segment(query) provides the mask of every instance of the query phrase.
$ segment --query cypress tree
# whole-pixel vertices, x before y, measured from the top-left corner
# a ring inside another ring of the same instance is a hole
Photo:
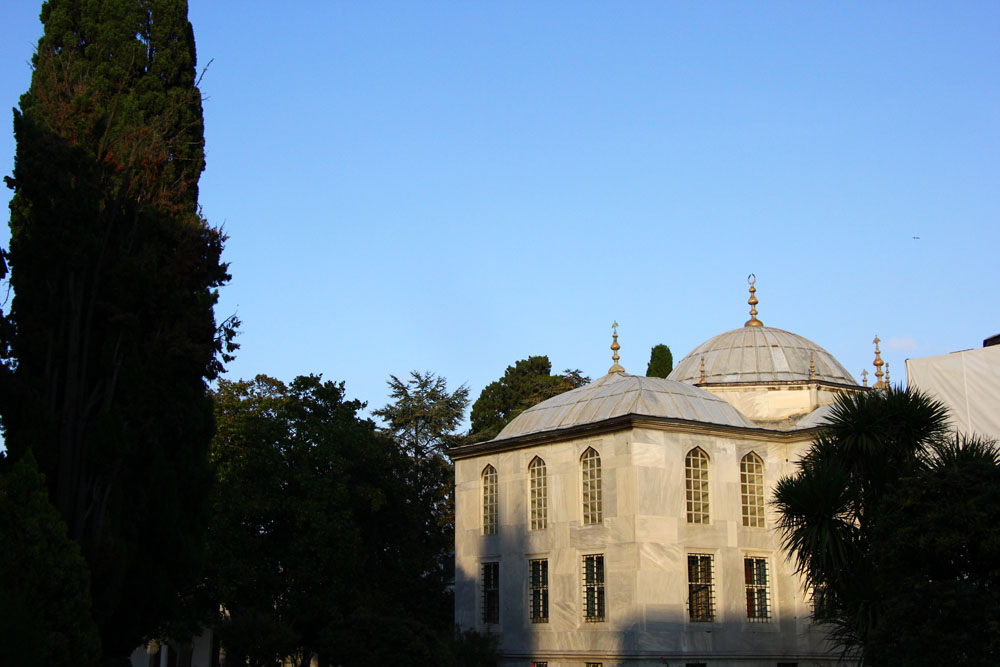
[[[664,344],[658,344],[651,349],[651,355],[646,374],[647,377],[656,377],[665,378],[669,375],[673,368],[672,354],[668,346]]]
[[[10,205],[10,283],[14,291],[7,344],[12,357],[0,385],[0,406],[9,454],[17,460],[31,449],[47,481],[51,500],[81,548],[91,571],[93,610],[107,658],[122,656],[168,621],[197,575],[211,476],[207,452],[215,425],[207,385],[234,349],[234,320],[216,326],[213,310],[218,288],[230,279],[221,257],[225,236],[199,215],[197,183],[205,164],[201,99],[196,80],[195,46],[185,0],[48,0],[40,10],[44,31],[32,60],[32,83],[14,114],[16,152],[13,178],[4,179],[15,193]]]

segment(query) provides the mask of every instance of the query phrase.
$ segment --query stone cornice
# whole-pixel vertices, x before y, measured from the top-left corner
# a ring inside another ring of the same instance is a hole
[[[795,386],[808,387],[814,385],[836,389],[857,391],[865,389],[865,387],[846,383],[839,383],[825,380],[815,379],[810,380],[804,379],[794,380],[756,381],[728,382],[715,382],[708,380],[702,383],[696,383],[692,385],[706,390],[713,387],[734,388],[750,388],[765,389],[769,387],[784,387]]]

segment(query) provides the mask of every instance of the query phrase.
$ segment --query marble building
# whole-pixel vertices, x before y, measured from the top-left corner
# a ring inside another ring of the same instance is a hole
[[[832,355],[815,343],[788,331],[764,326],[757,317],[755,287],[750,283],[751,316],[744,326],[713,337],[684,356],[667,379],[629,375],[619,363],[617,333],[609,373],[587,385],[546,400],[516,417],[494,440],[452,449],[456,478],[456,560],[455,613],[457,625],[499,635],[504,666],[582,667],[624,665],[806,666],[837,662],[810,616],[812,601],[782,550],[769,502],[771,485],[794,469],[838,393],[864,390]]]

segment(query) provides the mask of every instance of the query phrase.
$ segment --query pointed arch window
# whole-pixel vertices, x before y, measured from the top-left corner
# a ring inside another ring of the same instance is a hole
[[[752,451],[741,459],[740,468],[742,511],[743,525],[749,527],[765,527],[764,512],[764,468],[762,459]]]
[[[588,525],[602,523],[603,517],[601,460],[597,451],[592,448],[588,448],[581,458],[582,480],[582,496],[583,524]]]
[[[487,465],[482,474],[482,498],[483,520],[483,535],[489,535],[498,533],[498,478],[496,469],[491,465]]]
[[[685,480],[687,519],[687,523],[705,524],[709,523],[709,459],[706,453],[698,446],[687,453],[685,460]]]
[[[529,490],[530,530],[544,530],[547,526],[547,478],[545,461],[536,456],[529,465]]]

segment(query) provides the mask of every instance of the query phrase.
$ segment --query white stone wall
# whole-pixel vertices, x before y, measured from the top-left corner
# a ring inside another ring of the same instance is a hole
[[[766,487],[793,470],[793,461],[808,447],[805,441],[793,445],[698,433],[630,428],[615,433],[456,460],[456,622],[463,627],[501,634],[501,648],[512,665],[529,665],[532,659],[547,660],[551,667],[597,661],[605,665],[704,662],[712,664],[774,665],[776,661],[812,664],[825,652],[821,631],[808,621],[809,607],[798,579],[780,549],[770,508],[766,528],[743,527],[740,500],[740,458],[752,450],[764,460]],[[687,554],[704,553],[714,556],[716,622],[698,624],[687,619]],[[710,457],[710,524],[687,524],[684,494],[684,456],[693,446],[700,446]],[[750,624],[746,618],[743,560],[745,556],[767,557],[770,582],[771,622]],[[582,526],[580,457],[589,446],[598,451],[602,462],[604,519],[602,525]],[[604,554],[606,573],[606,621],[595,624],[583,621],[582,557],[589,554]],[[547,530],[529,531],[528,464],[536,455],[544,459],[547,468],[549,508]],[[549,559],[549,623],[530,623],[528,616],[528,559]],[[481,622],[480,563],[500,562],[500,624],[487,627]],[[497,535],[482,536],[481,473],[488,463],[498,470],[500,528]]]
[[[777,384],[771,385],[760,384],[748,385],[704,385],[704,389],[728,402],[738,410],[752,420],[776,421],[807,414],[822,405],[833,403],[839,394],[843,392],[843,388],[826,386],[817,383]]]

